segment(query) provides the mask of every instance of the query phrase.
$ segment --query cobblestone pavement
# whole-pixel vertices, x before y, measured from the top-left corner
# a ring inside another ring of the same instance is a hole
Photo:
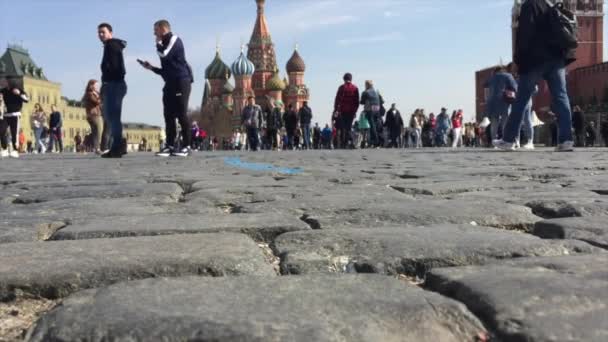
[[[148,154],[132,154],[120,160],[102,160],[91,156],[47,155],[0,161],[0,341],[187,341],[608,341],[608,150],[595,149],[559,154],[545,150],[523,153],[502,153],[486,150],[420,150],[320,151],[276,153],[199,153],[188,159],[157,159]]]

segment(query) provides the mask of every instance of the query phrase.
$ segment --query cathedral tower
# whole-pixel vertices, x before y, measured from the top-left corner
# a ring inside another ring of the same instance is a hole
[[[283,97],[288,104],[293,104],[297,111],[302,107],[304,102],[309,100],[309,91],[304,82],[304,76],[306,68],[305,62],[300,55],[296,46],[293,53],[286,66],[286,69],[289,76],[289,81]]]
[[[252,78],[252,84],[256,97],[256,102],[261,105],[265,105],[267,101],[266,95],[269,93],[266,84],[273,75],[274,71],[277,67],[275,51],[264,12],[265,0],[256,0],[257,8],[257,17],[253,32],[248,47],[248,51],[247,58],[255,65],[255,72]]]
[[[256,96],[252,87],[252,77],[255,75],[256,69],[254,65],[244,54],[244,47],[242,47],[240,55],[232,65],[232,69],[235,79],[235,88],[233,92],[233,99],[234,103],[233,108],[233,124],[235,127],[240,126],[241,114],[243,109],[246,105],[247,99],[251,96]]]

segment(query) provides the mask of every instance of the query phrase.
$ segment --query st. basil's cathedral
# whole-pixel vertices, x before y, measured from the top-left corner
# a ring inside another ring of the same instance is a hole
[[[196,113],[192,120],[197,122],[202,129],[206,130],[209,135],[219,139],[231,137],[235,129],[239,128],[241,124],[241,113],[249,96],[254,96],[257,102],[263,109],[268,110],[271,101],[282,101],[286,105],[293,104],[296,110],[300,108],[304,102],[309,100],[309,91],[304,82],[304,77],[306,66],[296,47],[286,66],[287,78],[281,78],[280,71],[277,64],[275,51],[264,12],[265,0],[256,0],[257,8],[257,17],[246,55],[244,45],[240,54],[230,67],[223,62],[218,48],[214,59],[206,69],[205,74],[206,81],[200,113]],[[231,83],[230,78],[234,76],[234,87]]]

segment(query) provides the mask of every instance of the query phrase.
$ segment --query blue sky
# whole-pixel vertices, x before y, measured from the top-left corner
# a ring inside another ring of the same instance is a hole
[[[403,113],[409,113],[416,108],[424,108],[430,113],[444,106],[452,109],[463,108],[468,118],[474,117],[474,71],[510,58],[511,50],[510,15],[513,0],[267,0],[266,14],[277,53],[279,67],[283,71],[296,43],[307,64],[306,82],[311,90],[311,101],[316,121],[327,122],[332,110],[335,93],[344,72],[353,72],[356,85],[363,87],[364,80],[372,79],[389,103],[396,102]],[[88,79],[100,77],[99,65],[103,48],[96,37],[96,25],[104,20],[113,24],[116,37],[129,41],[126,51],[129,93],[125,101],[124,120],[159,124],[163,123],[161,100],[162,79],[144,70],[134,61],[138,58],[147,59],[158,65],[151,25],[163,17],[171,21],[174,31],[185,41],[187,56],[195,72],[195,83],[190,106],[198,106],[201,101],[205,68],[213,59],[216,42],[220,42],[222,58],[230,65],[238,55],[241,43],[249,41],[256,15],[255,0],[176,0],[172,1],[142,0],[111,0],[99,1],[77,0],[0,0],[0,11],[19,15],[4,16],[0,22],[0,47],[4,48],[7,43],[22,43],[50,79],[62,83],[64,96],[79,98]]]

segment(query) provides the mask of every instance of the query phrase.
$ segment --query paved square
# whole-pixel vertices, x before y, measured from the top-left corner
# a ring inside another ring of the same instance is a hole
[[[488,339],[534,341],[606,341],[608,334],[608,250],[608,149],[592,149],[560,154],[544,149],[523,153],[501,153],[490,150],[426,150],[319,151],[242,153],[233,152],[199,153],[188,159],[158,159],[149,154],[131,154],[117,161],[70,154],[35,156],[0,161],[0,340],[125,340],[302,341],[482,341]]]

